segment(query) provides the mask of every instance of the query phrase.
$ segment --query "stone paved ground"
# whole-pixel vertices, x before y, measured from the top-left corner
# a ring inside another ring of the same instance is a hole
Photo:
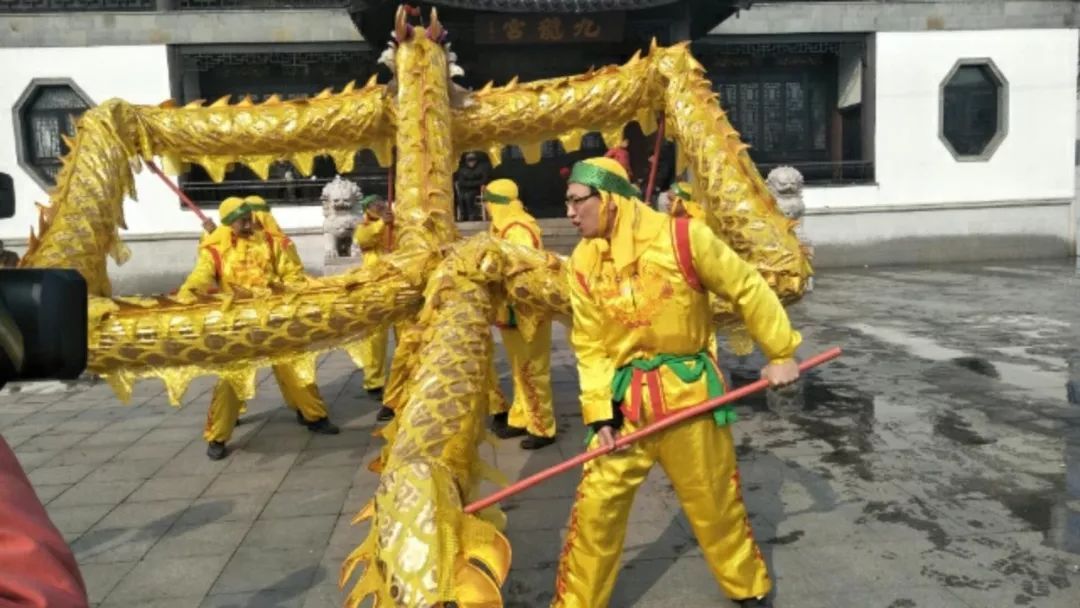
[[[792,310],[807,337],[803,355],[837,343],[848,349],[845,358],[807,377],[804,407],[770,411],[761,397],[745,403],[736,433],[746,499],[776,581],[778,607],[1075,607],[1080,605],[1080,406],[1066,403],[1067,362],[1075,356],[1080,281],[1071,265],[1044,263],[822,273],[815,293]],[[2,395],[0,424],[53,518],[75,550],[95,604],[103,607],[326,607],[342,605],[335,579],[343,556],[365,536],[364,527],[349,527],[349,519],[372,493],[376,480],[362,465],[374,455],[374,404],[361,395],[360,375],[342,355],[332,355],[319,367],[322,389],[343,432],[337,437],[311,436],[282,408],[273,383],[263,382],[249,414],[250,424],[239,427],[228,460],[210,462],[200,436],[210,382],[193,385],[183,409],[170,409],[157,382],[139,384],[132,407],[121,406],[104,384],[59,391],[55,385],[35,385]],[[613,606],[725,606],[664,478],[656,471],[639,494]],[[576,476],[571,473],[508,503],[515,564],[505,590],[508,606],[546,606]],[[497,465],[513,477],[532,473],[580,450],[583,434],[574,422],[575,372],[560,329],[554,363],[562,440],[554,447],[530,455],[508,441],[497,449]],[[759,362],[727,358],[738,383]]]

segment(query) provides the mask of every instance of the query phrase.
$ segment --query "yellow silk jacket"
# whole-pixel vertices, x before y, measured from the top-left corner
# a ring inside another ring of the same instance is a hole
[[[525,211],[500,217],[498,222],[492,221],[491,230],[493,236],[511,243],[527,246],[536,249],[543,249],[540,227],[535,219]]]
[[[233,285],[248,289],[268,288],[273,285],[304,282],[307,278],[289,239],[258,230],[251,238],[237,238],[230,232],[221,238],[207,239],[200,249],[196,265],[180,289],[180,293],[206,292],[216,284],[223,292],[229,293]]]
[[[503,212],[498,211],[506,206],[491,206],[497,209],[492,218],[491,234],[496,238],[515,244],[538,249],[543,249],[541,230],[535,218],[520,208],[515,209],[511,208]],[[517,324],[512,315],[512,310],[508,305],[504,306],[496,306],[496,314],[495,325],[501,327],[513,327]]]
[[[688,238],[692,261],[701,289],[694,288],[688,281],[675,254],[674,220],[641,204],[629,202],[619,210],[612,239],[625,253],[612,255],[612,246],[604,239],[583,240],[574,251],[568,265],[573,321],[571,340],[578,360],[583,416],[585,424],[614,419],[612,381],[617,370],[637,359],[648,359],[662,355],[692,355],[708,349],[712,332],[709,293],[728,299],[743,318],[751,335],[771,362],[793,358],[802,337],[793,329],[781,304],[762,276],[728,247],[703,221],[689,220]],[[667,366],[658,369],[659,387],[638,388],[655,410],[661,413],[695,405],[707,399],[709,395],[704,377],[696,382],[684,382]],[[622,256],[624,266],[616,271],[616,260]]]
[[[381,255],[391,252],[393,248],[391,227],[382,219],[365,214],[363,221],[356,228],[354,232],[354,241],[360,248],[363,254],[362,266],[367,267],[374,263]]]

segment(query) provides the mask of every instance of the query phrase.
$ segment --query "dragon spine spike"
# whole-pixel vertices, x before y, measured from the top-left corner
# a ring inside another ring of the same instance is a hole
[[[270,106],[274,105],[278,105],[282,103],[282,98],[276,93],[269,96],[262,104]]]
[[[163,109],[170,109],[178,107],[176,100],[171,98],[163,101],[159,103],[157,107]]]
[[[204,105],[206,100],[202,99],[196,99],[184,105],[184,109],[189,109],[189,110],[193,109],[202,108]]]
[[[255,105],[250,94],[246,94],[238,103],[237,101],[236,107],[247,108],[253,107]]]
[[[354,91],[356,84],[356,80],[350,80],[343,88],[341,94],[345,95],[350,94]]]
[[[232,95],[225,95],[212,103],[209,107],[214,108],[228,106]]]

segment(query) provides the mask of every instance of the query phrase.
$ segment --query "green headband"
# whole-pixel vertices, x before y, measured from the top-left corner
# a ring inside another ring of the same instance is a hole
[[[573,167],[568,183],[576,183],[623,196],[627,198],[640,199],[640,192],[626,178],[595,165],[584,162],[577,162]]]
[[[509,204],[513,199],[510,197],[498,194],[486,189],[485,189],[482,195],[482,199],[483,201],[495,204]]]
[[[689,193],[682,189],[679,184],[675,184],[672,189],[677,196],[684,201],[692,201],[693,197]]]
[[[255,211],[268,210],[268,207],[264,205],[255,205],[245,202],[225,216],[221,218],[222,225],[230,225],[243,216],[251,213]]]
[[[360,199],[359,204],[361,209],[364,210],[380,197],[376,194],[370,194]]]

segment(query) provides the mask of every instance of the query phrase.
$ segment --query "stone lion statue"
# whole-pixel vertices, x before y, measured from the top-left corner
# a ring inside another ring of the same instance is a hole
[[[809,260],[813,261],[814,249],[812,244],[805,234],[802,218],[805,212],[805,206],[802,194],[804,179],[801,173],[795,168],[788,166],[781,166],[770,171],[766,179],[766,184],[776,200],[779,208],[786,217],[796,220],[795,234],[801,243],[804,252]],[[808,279],[807,288],[808,292],[813,290],[813,276]]]
[[[324,217],[323,229],[325,241],[325,255],[327,259],[352,256],[353,235],[356,227],[362,220],[362,211],[359,207],[358,202],[362,196],[362,191],[359,185],[338,175],[324,187],[321,194]]]
[[[769,172],[766,181],[768,187],[776,199],[779,207],[786,217],[797,220],[801,219],[805,211],[805,207],[802,196],[804,181],[802,174],[795,168],[788,166],[780,166]]]

